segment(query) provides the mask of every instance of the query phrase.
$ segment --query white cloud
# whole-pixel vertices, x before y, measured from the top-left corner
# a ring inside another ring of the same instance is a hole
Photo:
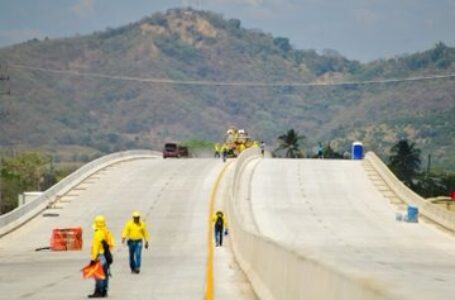
[[[35,29],[8,29],[6,30],[0,30],[0,38],[7,40],[12,44],[21,42],[36,38],[40,39],[45,37],[45,34]]]
[[[80,17],[86,17],[93,14],[95,12],[94,5],[94,0],[79,0],[75,5],[71,7],[71,9],[74,13]]]

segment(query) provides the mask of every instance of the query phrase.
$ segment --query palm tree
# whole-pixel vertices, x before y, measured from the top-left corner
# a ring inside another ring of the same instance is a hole
[[[305,139],[305,135],[299,135],[298,132],[293,129],[289,129],[286,134],[279,136],[278,139],[279,145],[275,151],[276,152],[282,151],[282,150],[286,151],[285,153],[285,157],[290,158],[296,158],[301,157],[301,156],[299,141]]]
[[[414,186],[412,180],[418,175],[420,168],[421,161],[420,157],[421,151],[415,147],[415,143],[409,143],[406,139],[402,139],[390,149],[391,155],[389,158],[389,166],[393,173],[408,186],[410,187]]]

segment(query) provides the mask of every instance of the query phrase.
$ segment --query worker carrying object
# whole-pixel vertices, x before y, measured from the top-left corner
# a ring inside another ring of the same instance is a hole
[[[148,249],[149,245],[148,241],[149,239],[149,234],[145,222],[141,219],[140,212],[136,211],[132,213],[132,219],[128,220],[125,225],[122,232],[122,244],[124,244],[127,238],[127,244],[129,248],[129,261],[131,272],[136,274],[140,274],[141,260],[141,255],[142,251],[143,241],[145,241],[144,249]]]
[[[106,225],[105,217],[103,215],[99,215],[95,217],[93,225],[94,232],[92,240],[91,248],[90,265],[93,266],[98,263],[101,263],[104,274],[104,278],[95,278],[95,292],[87,297],[91,298],[98,298],[107,297],[108,288],[110,271],[110,265],[112,262],[112,250],[115,244],[112,234]]]
[[[223,242],[223,232],[225,236],[226,235],[228,234],[228,225],[226,217],[222,211],[220,210],[219,210],[213,215],[212,220],[214,224],[214,229],[215,237],[216,247],[221,246],[222,246]]]

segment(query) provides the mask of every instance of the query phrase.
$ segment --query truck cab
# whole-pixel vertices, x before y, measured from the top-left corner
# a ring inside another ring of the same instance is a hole
[[[188,147],[179,145],[178,144],[173,142],[165,143],[165,144],[163,148],[163,158],[173,157],[178,158],[185,157],[189,157],[189,152]]]
[[[165,159],[170,157],[174,157],[177,158],[180,156],[179,153],[178,145],[175,143],[165,143],[164,147],[163,148],[163,158]]]

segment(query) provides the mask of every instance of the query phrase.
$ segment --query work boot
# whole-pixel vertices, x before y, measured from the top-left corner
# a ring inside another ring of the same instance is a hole
[[[89,295],[88,294],[88,298],[102,298],[106,296],[103,296],[103,292],[102,294],[101,292],[96,290],[93,294]]]

